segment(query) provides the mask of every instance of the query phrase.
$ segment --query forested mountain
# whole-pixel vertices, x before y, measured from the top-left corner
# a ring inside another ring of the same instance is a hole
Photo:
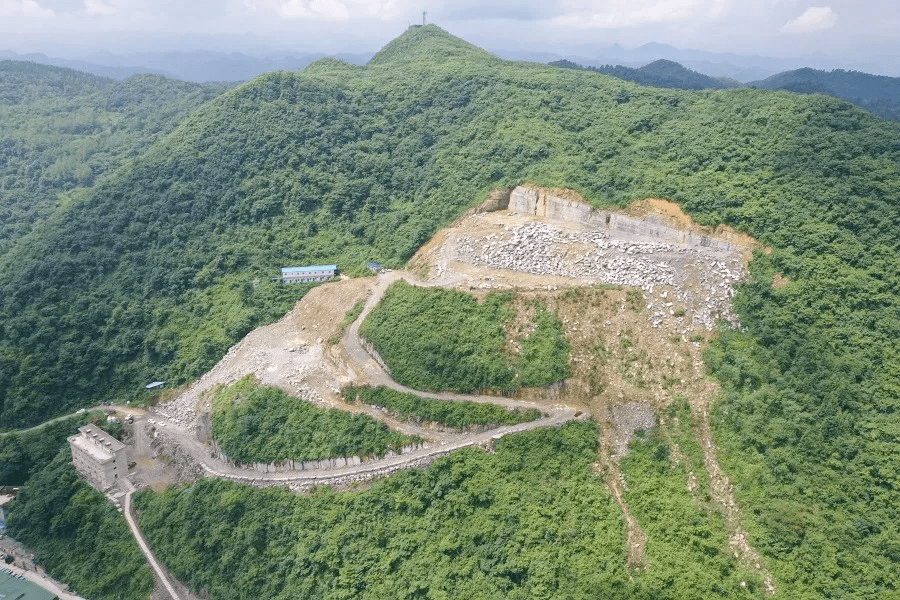
[[[822,93],[841,98],[890,120],[900,120],[900,78],[895,78],[839,69],[828,72],[809,68],[803,68],[774,75],[764,80],[749,82],[746,86],[772,90],[781,89],[803,94]],[[744,86],[739,82],[731,79],[711,77],[686,68],[678,63],[667,60],[657,60],[639,68],[606,65],[601,67],[583,66],[567,60],[559,60],[548,64],[561,68],[578,69],[607,74],[621,79],[658,87],[696,90],[707,89],[724,89]]]
[[[752,261],[752,278],[734,297],[742,329],[722,331],[706,359],[726,390],[713,415],[717,440],[753,537],[785,598],[889,598],[900,586],[900,513],[900,347],[900,128],[837,98],[750,89],[688,91],[645,87],[598,73],[503,61],[432,26],[410,29],[362,67],[324,58],[299,72],[271,72],[212,99],[115,172],[66,200],[0,259],[0,421],[5,428],[39,421],[54,413],[106,399],[126,399],[150,379],[186,382],[212,365],[250,328],[281,316],[303,290],[279,287],[268,280],[284,264],[335,262],[346,272],[360,272],[367,259],[400,266],[434,231],[496,188],[523,182],[576,189],[598,206],[648,197],[670,198],[704,224],[728,223],[772,247]],[[463,456],[444,463],[445,473],[409,474],[374,491],[389,498],[320,496],[308,503],[335,506],[360,500],[350,512],[388,514],[400,507],[420,515],[448,489],[442,477],[458,477],[454,464],[478,474],[482,460]],[[198,496],[179,491],[144,502],[158,539],[199,536]],[[195,539],[184,572],[213,556],[262,556],[267,528],[286,522],[266,516],[215,541],[238,550],[205,552]],[[701,525],[680,522],[703,562],[705,589],[697,597],[721,597],[711,573],[726,563]],[[616,584],[609,595],[640,598],[665,597],[666,577],[682,571],[680,562]],[[244,514],[244,497],[258,492],[223,484],[204,484],[202,497],[218,514]],[[527,511],[537,512],[579,495],[533,474]],[[314,575],[301,580],[321,591],[338,584],[335,556],[312,555],[301,567]],[[665,443],[651,439],[629,468],[670,478]],[[490,552],[471,569],[497,569],[509,586],[521,585],[531,572],[520,564],[490,562]],[[580,429],[543,436],[552,462],[568,436],[590,437]],[[505,451],[492,465],[504,478],[525,464]],[[401,538],[408,548],[422,547],[413,531],[379,535],[373,544]],[[194,571],[198,587],[232,572],[210,568]],[[346,531],[325,523],[331,551],[341,550]],[[533,593],[559,598],[575,589],[544,589],[532,578]],[[586,470],[592,450],[581,442],[570,447]],[[470,542],[485,552],[492,540],[472,531]],[[470,553],[450,539],[436,538],[448,552]],[[500,528],[512,525],[496,514],[486,521]],[[570,540],[571,529],[546,532]],[[533,565],[549,565],[551,557],[540,554]],[[258,494],[277,503],[277,489]],[[397,597],[424,595],[413,586]],[[473,490],[473,512],[485,500]],[[659,535],[678,530],[660,522]],[[602,558],[613,571],[615,552]],[[177,519],[164,504],[178,503]],[[27,176],[3,184],[23,186]],[[295,539],[278,528],[279,539]]]
[[[804,68],[777,74],[760,81],[751,82],[747,85],[761,89],[783,89],[799,93],[824,93],[842,98],[891,120],[900,120],[900,78],[874,75],[855,71],[848,71],[840,69],[826,71],[809,68]]]
[[[320,52],[315,53],[277,52],[260,55],[237,52],[224,52],[194,50],[190,51],[169,51],[136,53],[119,55],[103,52],[94,53],[79,59],[66,59],[50,57],[43,54],[27,54],[21,55],[8,51],[0,51],[0,59],[24,61],[69,68],[107,77],[122,79],[138,74],[157,74],[199,83],[208,82],[242,82],[266,72],[279,69],[298,70],[326,55]],[[373,53],[343,53],[336,56],[341,59],[356,64],[365,64]]]
[[[707,89],[724,89],[738,87],[743,85],[736,81],[723,78],[716,78],[696,72],[670,60],[660,59],[638,68],[627,67],[620,65],[605,65],[601,67],[589,66],[582,66],[564,59],[548,63],[552,66],[563,68],[586,70],[605,74],[644,85],[660,87],[696,90]]]
[[[95,184],[98,179],[146,150],[153,142],[172,129],[193,110],[226,89],[223,85],[198,85],[150,75],[133,76],[121,82],[69,69],[16,61],[0,61],[0,255],[8,250],[12,243],[53,212],[57,206]]]

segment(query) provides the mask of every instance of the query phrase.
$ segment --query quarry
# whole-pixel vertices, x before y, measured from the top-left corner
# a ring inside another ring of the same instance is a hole
[[[687,398],[696,419],[693,434],[704,450],[707,473],[719,511],[725,516],[735,561],[759,574],[774,589],[759,554],[747,543],[730,481],[718,463],[707,414],[719,390],[706,376],[700,351],[716,326],[740,327],[731,307],[734,286],[747,278],[747,266],[754,251],[763,249],[751,239],[724,228],[713,229],[694,225],[674,204],[651,199],[622,210],[594,210],[571,191],[519,187],[497,193],[437,234],[412,257],[407,271],[385,271],[374,277],[335,280],[314,288],[279,322],[252,331],[198,381],[134,419],[128,452],[137,463],[130,477],[136,485],[157,489],[202,477],[220,477],[261,487],[286,486],[297,493],[325,484],[346,490],[406,468],[425,466],[461,447],[479,447],[489,451],[502,435],[593,417],[600,429],[600,449],[595,469],[619,504],[628,525],[628,565],[635,569],[647,568],[643,550],[646,537],[622,497],[626,484],[618,465],[635,434],[665,423],[665,409],[677,398]],[[536,298],[562,319],[570,346],[570,378],[554,390],[522,388],[512,398],[414,391],[395,383],[377,353],[359,335],[359,325],[393,283],[401,279],[415,285],[460,289],[480,298],[493,290],[515,290],[516,328]],[[301,463],[237,464],[222,454],[213,438],[210,423],[211,393],[217,386],[231,383],[253,373],[261,384],[275,386],[321,407],[364,413],[398,431],[419,436],[423,442],[379,459],[358,457]],[[510,408],[538,408],[544,417],[536,421],[479,432],[462,432],[403,422],[372,406],[346,403],[340,390],[348,384],[382,386],[447,400],[470,400],[500,404]],[[361,315],[344,330],[340,321],[360,300],[365,302]],[[698,474],[691,472],[685,484],[692,491]],[[679,461],[679,448],[675,444],[671,460]]]

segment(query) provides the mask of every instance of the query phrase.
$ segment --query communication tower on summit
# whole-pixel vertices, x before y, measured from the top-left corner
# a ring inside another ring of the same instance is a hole
[[[425,11],[423,11],[423,23],[422,21],[423,26],[426,25],[426,18],[427,12]]]

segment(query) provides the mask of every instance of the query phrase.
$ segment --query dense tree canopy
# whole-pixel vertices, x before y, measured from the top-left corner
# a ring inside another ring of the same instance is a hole
[[[224,85],[198,85],[157,76],[141,75],[118,81],[63,68],[6,60],[0,62],[0,254],[4,253],[36,224],[49,217],[62,204],[81,197],[105,175],[144,152],[152,143],[171,130],[196,108],[226,90]]]

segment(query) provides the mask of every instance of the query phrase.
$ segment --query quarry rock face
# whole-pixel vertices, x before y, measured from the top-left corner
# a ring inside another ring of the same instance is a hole
[[[484,213],[494,206],[502,231],[481,236],[460,235],[455,250],[455,260],[482,268],[521,272],[541,276],[561,276],[589,284],[605,284],[636,287],[643,291],[649,318],[655,328],[670,320],[683,334],[695,328],[713,330],[717,321],[724,320],[739,326],[730,304],[735,285],[748,277],[743,258],[747,240],[727,229],[709,230],[695,226],[679,228],[666,223],[662,215],[651,213],[642,218],[608,210],[594,210],[574,193],[519,186],[509,192],[509,199],[504,210],[504,195],[496,193],[483,204],[479,212]],[[502,209],[508,216],[527,217],[507,226],[500,215]]]
[[[606,210],[595,210],[583,201],[562,198],[547,190],[518,186],[510,192],[508,207],[509,212],[534,217],[550,223],[576,223],[601,230],[626,234],[691,247],[728,250],[733,249],[730,243],[688,230],[683,230],[665,225],[652,215],[641,219]]]

